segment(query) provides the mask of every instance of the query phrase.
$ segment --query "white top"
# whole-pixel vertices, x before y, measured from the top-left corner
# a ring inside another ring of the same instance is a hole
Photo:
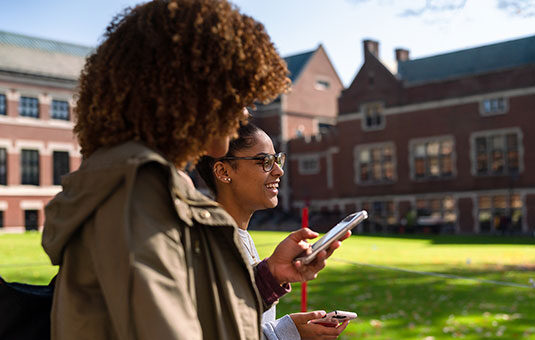
[[[287,315],[280,319],[276,320],[276,308],[274,304],[270,309],[264,312],[262,316],[262,329],[266,338],[270,340],[299,340],[301,339],[297,329],[291,318]],[[247,230],[237,228],[244,249],[250,263],[253,265],[261,261],[253,240]]]

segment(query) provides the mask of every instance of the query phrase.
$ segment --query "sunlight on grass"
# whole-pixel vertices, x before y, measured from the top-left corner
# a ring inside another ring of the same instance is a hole
[[[468,340],[485,339],[512,339],[535,340],[535,289],[503,286],[474,280],[486,280],[517,283],[527,285],[530,279],[535,280],[535,248],[530,240],[509,238],[510,244],[490,238],[440,236],[423,238],[413,237],[383,237],[358,235],[345,241],[340,249],[335,252],[325,269],[321,271],[317,279],[308,283],[309,298],[308,310],[346,310],[358,312],[358,320],[352,321],[340,339],[403,340],[431,340],[460,338]],[[40,233],[12,234],[0,234],[0,275],[9,281],[43,284],[47,284],[57,271],[57,267],[51,265],[40,245]],[[288,233],[252,231],[252,235],[262,258],[269,256],[277,244],[286,237]],[[279,316],[300,310],[300,284],[293,284],[293,290],[278,303],[277,310]],[[462,279],[418,274],[410,271],[435,273],[459,276],[468,279]],[[406,271],[393,270],[400,267]]]
[[[527,285],[530,278],[535,278],[535,247],[524,240],[511,239],[511,244],[497,244],[470,237],[403,238],[368,236],[351,236],[334,255],[317,279],[309,283],[309,310],[321,309],[330,310],[335,309],[355,311],[359,314],[358,320],[351,323],[339,339],[407,339],[432,340],[458,338],[467,339],[535,339],[535,304],[535,289],[510,287],[484,283],[474,280],[489,280],[518,283]],[[269,256],[277,243],[285,237],[286,233],[252,232],[261,257]],[[300,308],[300,284],[293,284],[294,290],[282,299],[278,305],[278,315],[295,312]],[[424,275],[379,267],[370,267],[369,264],[399,268],[415,271],[460,276],[469,279],[462,279]]]

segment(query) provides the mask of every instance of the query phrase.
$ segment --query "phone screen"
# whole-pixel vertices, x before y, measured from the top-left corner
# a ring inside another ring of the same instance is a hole
[[[312,250],[314,250],[319,247],[320,247],[327,242],[328,242],[347,226],[347,225],[355,219],[356,215],[360,213],[361,212],[357,212],[349,215],[341,221],[321,238],[316,242],[312,245]]]
[[[295,259],[298,260],[303,261],[304,264],[308,264],[313,261],[317,254],[322,250],[328,247],[333,241],[337,240],[344,235],[346,231],[350,230],[361,222],[368,217],[367,211],[363,210],[349,215],[341,221],[328,232],[325,235],[312,245],[311,252],[307,255],[304,253]]]

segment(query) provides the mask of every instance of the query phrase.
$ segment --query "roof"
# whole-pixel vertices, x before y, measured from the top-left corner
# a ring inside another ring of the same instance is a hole
[[[419,59],[403,61],[398,63],[398,75],[403,82],[410,84],[424,83],[458,77],[479,74],[531,64],[535,64],[535,36],[529,37],[482,46]]]
[[[77,79],[85,63],[85,58],[93,51],[92,47],[85,46],[34,37],[8,32],[0,31],[0,70],[33,74],[45,76],[72,79]]]
[[[310,51],[290,56],[284,58],[287,64],[290,73],[289,77],[293,83],[299,76],[304,67],[308,62],[311,57],[316,51],[317,49]]]

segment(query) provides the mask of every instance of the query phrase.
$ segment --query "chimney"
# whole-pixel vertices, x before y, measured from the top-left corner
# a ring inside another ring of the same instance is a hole
[[[366,58],[367,52],[368,52],[373,55],[377,58],[379,58],[379,42],[372,40],[364,40],[363,42],[364,54],[365,60]]]
[[[409,60],[409,50],[401,48],[396,48],[395,51],[396,62],[400,62]]]

